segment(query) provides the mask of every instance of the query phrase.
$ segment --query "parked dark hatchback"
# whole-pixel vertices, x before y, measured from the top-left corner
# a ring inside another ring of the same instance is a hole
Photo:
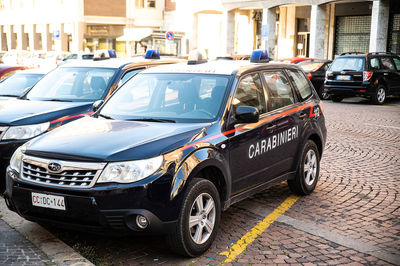
[[[321,103],[310,82],[299,67],[285,64],[255,64],[243,61],[218,61],[192,65],[180,64],[156,67],[142,72],[132,78],[110,97],[104,105],[90,117],[83,118],[56,129],[29,142],[18,149],[14,154],[7,172],[6,202],[9,208],[29,220],[80,228],[126,230],[138,233],[157,233],[166,235],[169,244],[174,251],[190,256],[196,256],[206,251],[215,238],[222,210],[239,201],[286,179],[292,191],[302,195],[311,193],[317,184],[320,162],[326,138],[326,130]]]
[[[7,101],[0,101],[0,185],[4,186],[4,177],[5,169],[13,153],[17,147],[35,137],[81,117],[92,113],[92,106],[95,101],[107,98],[117,87],[139,71],[155,65],[175,63],[179,60],[154,60],[140,59],[111,59],[100,61],[69,63],[62,65],[45,76],[28,92],[21,98]]]
[[[325,100],[329,99],[329,95],[328,93],[324,91],[324,84],[326,72],[329,68],[332,62],[331,60],[310,60],[308,61],[302,61],[297,64],[299,66],[303,69],[307,76],[310,80],[318,94],[320,98]]]
[[[327,72],[325,83],[325,90],[331,97],[332,101],[339,102],[344,98],[358,96],[368,98],[375,104],[384,104],[388,95],[400,95],[400,57],[390,53],[370,53],[366,54],[354,53],[346,53],[336,58]]]

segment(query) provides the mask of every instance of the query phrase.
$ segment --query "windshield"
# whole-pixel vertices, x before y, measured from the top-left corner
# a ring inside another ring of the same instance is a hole
[[[42,74],[30,74],[16,73],[3,81],[3,82],[0,83],[0,96],[12,96],[17,97],[21,96],[26,88],[31,87],[44,75]]]
[[[317,62],[312,62],[302,61],[301,63],[300,61],[298,65],[306,72],[312,72],[317,70],[325,63]]]
[[[365,63],[365,59],[361,57],[341,57],[343,58],[339,58],[335,59],[330,68],[330,71],[363,71]]]
[[[116,69],[110,69],[87,67],[62,67],[56,69],[45,76],[37,83],[27,95],[26,98],[32,100],[47,100],[70,101],[94,101],[101,99],[116,72]]]
[[[116,119],[129,120],[161,120],[173,122],[210,122],[216,119],[222,103],[231,76],[223,75],[195,74],[145,74],[141,73],[126,82],[109,100],[104,106],[101,111],[100,116]]]

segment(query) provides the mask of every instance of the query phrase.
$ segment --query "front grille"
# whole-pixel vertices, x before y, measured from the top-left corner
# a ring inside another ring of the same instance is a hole
[[[48,185],[63,187],[88,188],[93,186],[105,165],[104,163],[86,163],[44,159],[27,156],[24,156],[22,166],[21,177],[22,179],[36,183],[40,183]],[[62,166],[61,167],[60,171],[54,172],[48,169],[49,163],[56,163]]]
[[[0,142],[2,138],[8,128],[9,127],[1,127],[0,125]]]

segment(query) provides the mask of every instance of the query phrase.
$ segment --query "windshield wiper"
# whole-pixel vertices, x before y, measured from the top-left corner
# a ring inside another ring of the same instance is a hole
[[[98,114],[98,116],[108,119],[115,120],[111,117],[103,114]]]
[[[356,71],[358,70],[352,69],[344,69],[341,71]]]
[[[20,97],[18,95],[4,94],[2,95],[0,95],[0,97]]]
[[[53,98],[55,99],[47,99],[42,101],[46,101],[61,102],[72,102],[72,100],[59,99]]]
[[[172,123],[176,123],[176,121],[174,120],[168,119],[164,119],[148,118],[134,118],[132,119],[128,119],[128,121],[140,121],[155,122],[159,122],[168,123],[168,122]]]

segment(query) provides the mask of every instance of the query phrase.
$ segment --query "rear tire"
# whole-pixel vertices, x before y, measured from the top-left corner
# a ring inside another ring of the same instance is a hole
[[[291,191],[299,195],[307,195],[311,193],[315,188],[317,184],[319,176],[320,164],[320,157],[318,149],[316,144],[312,140],[308,140],[304,147],[300,158],[300,162],[298,168],[295,179],[293,180],[288,180],[288,184]]]
[[[332,95],[331,98],[332,101],[335,102],[341,102],[343,99],[343,97],[334,95]]]
[[[379,85],[376,90],[374,94],[371,99],[371,101],[373,104],[382,105],[385,103],[386,99],[386,89],[383,85]]]
[[[175,252],[185,256],[194,257],[198,256],[207,251],[216,237],[218,225],[220,220],[221,206],[218,190],[213,183],[205,179],[195,178],[189,183],[183,199],[177,224],[174,231],[167,235],[167,241],[171,249]]]
[[[320,99],[325,100],[327,100],[331,97],[330,96],[326,91],[325,93],[324,86],[323,84],[322,84],[319,89],[319,93],[318,93],[320,97]]]

